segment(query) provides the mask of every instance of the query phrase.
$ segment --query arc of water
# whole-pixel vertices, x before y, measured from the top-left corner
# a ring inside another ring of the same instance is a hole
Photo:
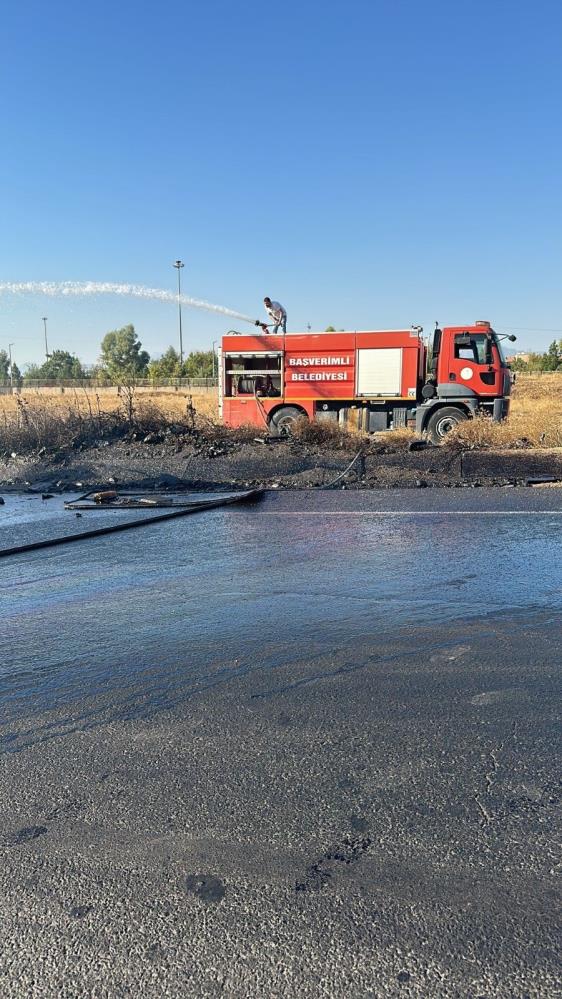
[[[117,295],[173,303],[177,303],[179,297],[170,290],[150,287],[136,284],[104,282],[55,282],[32,281],[28,282],[0,282],[0,294],[36,294],[51,297],[82,297],[108,295]],[[234,310],[199,299],[181,294],[180,299],[183,305],[208,311],[239,319],[251,323],[255,322],[252,318]]]

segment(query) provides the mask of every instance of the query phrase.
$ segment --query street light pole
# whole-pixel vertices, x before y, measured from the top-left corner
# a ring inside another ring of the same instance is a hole
[[[11,348],[15,345],[11,342],[8,346],[9,355],[10,377],[10,387],[13,393],[13,376],[12,357]]]
[[[49,358],[48,346],[47,337],[47,318],[49,317],[42,317],[42,320],[44,324],[45,351],[47,361]]]
[[[181,369],[183,365],[183,348],[182,325],[181,294],[181,269],[185,266],[181,260],[176,260],[173,265],[177,269],[178,281],[178,302],[179,324],[179,336],[180,370],[180,378],[181,376]]]

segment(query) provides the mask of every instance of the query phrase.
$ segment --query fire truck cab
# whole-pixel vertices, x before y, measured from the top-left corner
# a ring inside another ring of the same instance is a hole
[[[248,424],[267,429],[270,434],[287,434],[297,419],[329,421],[370,432],[409,427],[439,443],[454,426],[481,410],[497,421],[507,417],[512,378],[498,337],[488,322],[478,322],[472,325],[436,328],[429,344],[424,341],[421,328],[356,332],[289,334],[239,334],[233,331],[223,337],[219,365],[220,410],[223,421],[232,427]]]

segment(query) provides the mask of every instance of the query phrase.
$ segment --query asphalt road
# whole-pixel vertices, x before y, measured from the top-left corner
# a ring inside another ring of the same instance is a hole
[[[548,999],[558,994],[556,939],[557,734],[560,651],[562,490],[474,490],[274,494],[252,509],[228,508],[169,524],[5,561],[0,582],[5,657],[0,667],[3,719],[0,728],[0,997],[85,997],[418,997],[444,999]],[[51,506],[51,530],[66,516]],[[30,518],[24,532],[47,530]]]

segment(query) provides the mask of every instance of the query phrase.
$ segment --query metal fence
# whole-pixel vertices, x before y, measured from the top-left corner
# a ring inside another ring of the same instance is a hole
[[[29,379],[25,378],[19,390],[48,388],[53,389],[80,389],[91,390],[107,388],[119,388],[122,383],[98,379],[83,379],[79,380],[65,379]],[[133,384],[135,388],[144,388],[148,389],[157,388],[189,389],[194,388],[215,388],[219,385],[217,378],[157,378],[153,379],[138,379]],[[0,385],[0,394],[10,394],[12,390],[9,384],[4,386]],[[14,384],[14,391],[18,390]],[[127,381],[125,384],[130,385]]]

